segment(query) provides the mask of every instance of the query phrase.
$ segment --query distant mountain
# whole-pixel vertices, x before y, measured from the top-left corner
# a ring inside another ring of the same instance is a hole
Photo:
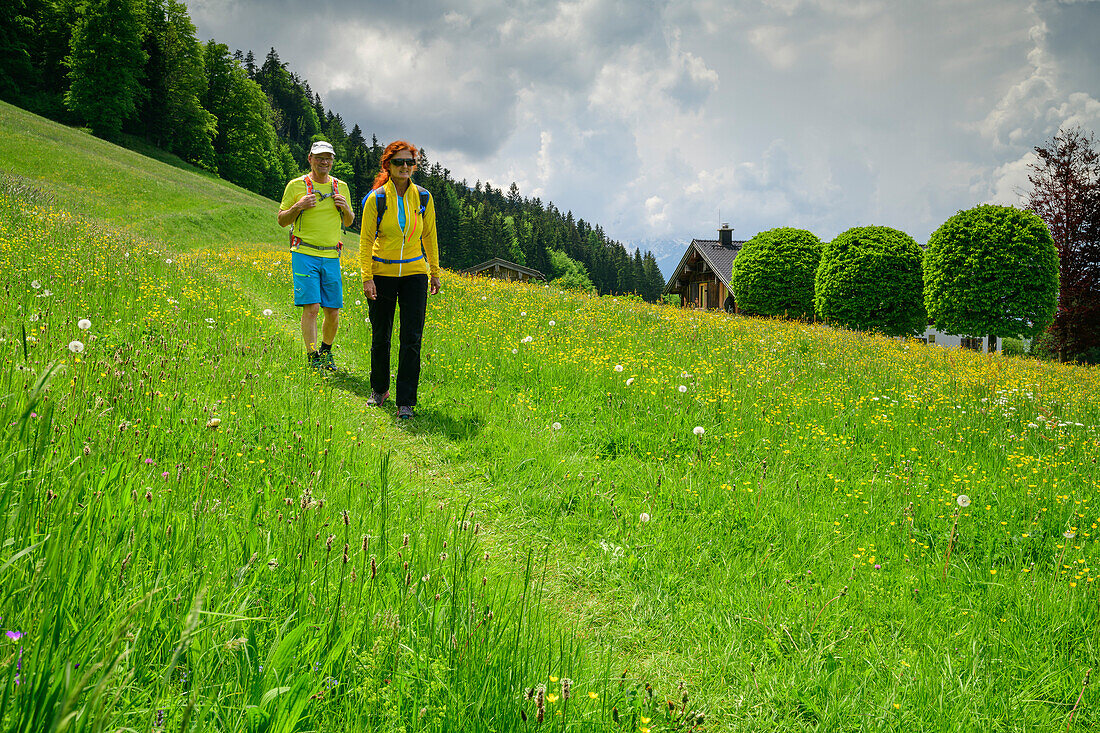
[[[662,275],[666,281],[682,257],[691,240],[683,238],[648,238],[630,241],[629,249],[638,248],[644,252],[648,249],[655,257]],[[698,234],[699,238],[706,235]]]

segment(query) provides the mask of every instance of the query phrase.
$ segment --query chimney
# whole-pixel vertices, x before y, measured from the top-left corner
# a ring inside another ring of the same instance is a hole
[[[721,227],[718,231],[720,245],[728,247],[732,247],[732,235],[733,229],[729,227],[729,223],[723,223]]]

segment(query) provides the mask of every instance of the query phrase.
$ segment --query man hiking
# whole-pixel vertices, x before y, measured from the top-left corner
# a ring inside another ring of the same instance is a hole
[[[294,305],[302,308],[301,331],[307,354],[307,362],[310,367],[332,371],[336,369],[331,349],[338,330],[339,311],[343,303],[342,281],[339,261],[343,228],[354,223],[354,215],[348,203],[346,185],[330,175],[336,158],[331,143],[320,141],[313,143],[309,155],[310,173],[291,180],[285,188],[278,215],[279,226],[290,226],[291,261],[294,286]],[[323,307],[324,313],[320,346],[317,337],[317,316]]]

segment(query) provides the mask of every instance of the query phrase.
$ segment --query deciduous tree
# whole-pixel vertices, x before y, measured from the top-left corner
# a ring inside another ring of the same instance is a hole
[[[69,64],[70,87],[64,99],[69,109],[97,135],[110,139],[117,137],[125,121],[133,116],[145,92],[141,84],[146,55],[141,46],[144,29],[144,12],[139,0],[89,0],[83,7],[83,11],[73,31]]]
[[[1035,213],[1006,206],[984,205],[955,214],[933,233],[926,250],[923,269],[925,306],[930,319],[938,329],[950,333],[973,336],[1032,337],[1044,330],[1054,318],[1058,280],[1058,261],[1055,246],[1045,223]]]
[[[1077,128],[1058,132],[1048,145],[1035,148],[1039,160],[1031,166],[1029,205],[1047,224],[1059,255],[1060,273],[1057,313],[1050,329],[1062,360],[1080,358],[1095,363],[1100,361],[1100,157],[1094,137]]]
[[[741,311],[748,314],[769,316],[784,315],[795,318],[812,316],[814,309],[814,278],[821,258],[822,242],[809,231],[793,228],[778,228],[759,233],[745,243],[733,262],[731,281],[731,289]]]
[[[924,333],[927,321],[923,300],[922,265],[923,252],[917,243],[906,233],[888,227],[868,226],[849,229],[824,245],[820,264],[816,272],[814,294],[815,311],[819,317],[831,323],[858,330],[876,331],[890,336],[913,335]]]

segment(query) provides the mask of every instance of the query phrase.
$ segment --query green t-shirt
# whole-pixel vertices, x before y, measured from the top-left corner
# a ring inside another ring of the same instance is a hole
[[[336,247],[341,240],[342,232],[342,219],[340,211],[335,206],[333,196],[319,201],[315,207],[302,211],[293,224],[294,235],[306,243],[320,247]],[[286,185],[279,209],[284,211],[289,209],[308,193],[304,176],[292,180]],[[326,258],[339,258],[339,251],[335,249],[316,249],[302,245],[297,251],[314,256]],[[313,188],[318,197],[332,192],[333,179],[330,175],[328,182],[321,184],[314,182]],[[344,181],[338,181],[337,190],[346,200],[350,200],[350,191]]]

